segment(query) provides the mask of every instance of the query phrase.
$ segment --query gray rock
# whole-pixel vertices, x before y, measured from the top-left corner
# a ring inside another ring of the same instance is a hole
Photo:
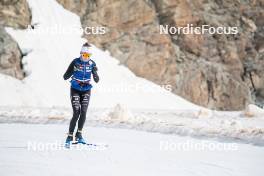
[[[26,0],[1,0],[0,3],[0,25],[3,26],[7,26],[17,28],[27,28],[31,21],[31,13],[28,4]]]
[[[3,27],[0,27],[0,73],[6,74],[14,77],[20,79],[22,79],[24,76],[23,72],[21,68],[21,62],[22,54],[17,44],[12,38],[9,34],[8,35]]]
[[[31,13],[28,5],[26,0],[1,0],[0,3],[0,73],[15,77],[15,78],[22,79],[24,78],[24,73],[22,69],[22,63],[21,65],[22,55],[21,50],[20,50],[18,45],[10,35],[5,31],[4,27],[6,26],[16,28],[25,29],[30,24],[31,20]]]

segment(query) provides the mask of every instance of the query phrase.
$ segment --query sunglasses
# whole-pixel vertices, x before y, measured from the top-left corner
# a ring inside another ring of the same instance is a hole
[[[91,54],[89,53],[81,53],[82,57],[85,58],[90,58],[91,56]]]

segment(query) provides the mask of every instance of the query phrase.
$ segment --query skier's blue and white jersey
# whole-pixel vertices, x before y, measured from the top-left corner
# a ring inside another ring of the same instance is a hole
[[[90,84],[91,78],[92,73],[93,75],[93,77],[96,83],[97,82],[99,81],[99,76],[98,78],[96,63],[92,60],[86,61],[86,62],[81,59],[82,58],[77,58],[73,60],[65,74],[64,73],[64,78],[65,80],[69,78],[70,77],[72,78],[71,83],[71,87],[77,90],[84,91],[90,90],[92,87],[92,85]]]

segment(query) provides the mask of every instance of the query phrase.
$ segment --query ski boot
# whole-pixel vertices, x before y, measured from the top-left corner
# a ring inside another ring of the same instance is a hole
[[[73,134],[71,134],[69,133],[66,139],[65,146],[65,148],[70,148],[70,146],[73,141]]]
[[[82,136],[82,134],[81,130],[78,130],[76,133],[75,138],[77,142],[78,143],[82,144],[86,144],[86,142]]]

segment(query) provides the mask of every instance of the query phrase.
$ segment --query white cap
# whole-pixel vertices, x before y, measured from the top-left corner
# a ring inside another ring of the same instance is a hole
[[[83,46],[81,49],[81,53],[89,53],[89,48],[87,46]]]

